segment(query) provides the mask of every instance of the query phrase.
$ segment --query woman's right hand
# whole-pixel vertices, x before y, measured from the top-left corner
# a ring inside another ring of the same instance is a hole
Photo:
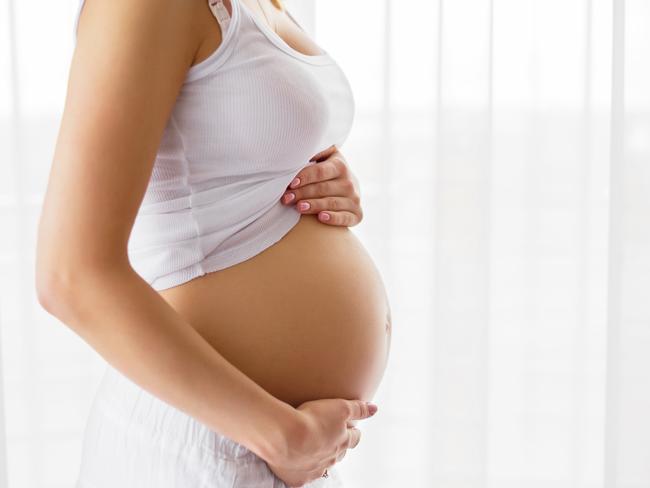
[[[361,432],[354,426],[357,419],[364,419],[374,415],[377,409],[376,405],[359,400],[333,399],[321,399],[306,402],[297,407],[296,411],[300,420],[296,422],[293,431],[287,433],[287,451],[279,454],[271,460],[266,460],[267,464],[273,473],[290,487],[299,487],[322,476],[326,470],[344,457],[347,450],[356,447],[360,440]]]

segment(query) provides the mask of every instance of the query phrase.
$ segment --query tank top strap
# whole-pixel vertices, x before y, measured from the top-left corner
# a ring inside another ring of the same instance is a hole
[[[227,32],[231,18],[231,16],[228,11],[222,0],[208,0],[209,6],[213,14],[217,20],[221,27],[223,33]],[[231,8],[234,8],[233,2],[237,0],[229,0],[231,3]]]

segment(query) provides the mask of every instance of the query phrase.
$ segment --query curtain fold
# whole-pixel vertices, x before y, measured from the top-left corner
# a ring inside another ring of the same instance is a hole
[[[650,36],[648,29],[650,18],[650,6],[645,2],[614,2],[613,9],[613,43],[611,121],[609,266],[606,398],[605,459],[605,486],[641,487],[650,485],[650,421],[646,414],[650,409],[650,303],[644,296],[650,288],[650,169],[650,96],[647,83],[650,79],[647,67],[650,56]]]
[[[349,79],[355,95],[355,123],[342,151],[361,184],[364,221],[353,229],[374,258],[388,290],[394,322],[388,369],[376,396],[378,414],[360,424],[363,439],[339,466],[347,488],[433,487],[442,488],[646,488],[650,486],[650,200],[650,3],[645,0],[356,0],[284,0],[318,43],[334,56]],[[0,482],[0,486],[46,488],[70,486],[77,475],[82,431],[104,363],[96,352],[37,305],[33,283],[36,227],[63,105],[72,46],[70,33],[77,1],[40,4],[0,0]]]

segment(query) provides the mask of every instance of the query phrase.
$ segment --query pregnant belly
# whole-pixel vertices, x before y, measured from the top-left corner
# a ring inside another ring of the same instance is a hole
[[[315,215],[305,214],[281,240],[252,258],[223,270],[212,272],[178,286],[158,292],[182,316],[223,356],[272,395],[296,407],[305,401],[324,398],[339,398],[371,400],[382,378],[389,352],[391,327],[389,302],[380,274],[359,240],[349,228],[330,226],[319,222]]]

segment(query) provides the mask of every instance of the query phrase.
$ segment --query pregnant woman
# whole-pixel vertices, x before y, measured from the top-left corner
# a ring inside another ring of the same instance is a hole
[[[85,428],[78,488],[267,488],[293,486],[343,486],[335,465],[361,439],[356,420],[370,418],[377,407],[370,402],[382,378],[389,355],[391,323],[388,299],[380,274],[350,227],[362,218],[355,181],[340,150],[353,122],[354,102],[348,80],[330,54],[313,43],[288,11],[275,0],[85,0],[80,1],[75,25],[76,45],[71,65],[66,102],[38,232],[36,287],[41,305],[76,332],[108,362],[96,396]]]

